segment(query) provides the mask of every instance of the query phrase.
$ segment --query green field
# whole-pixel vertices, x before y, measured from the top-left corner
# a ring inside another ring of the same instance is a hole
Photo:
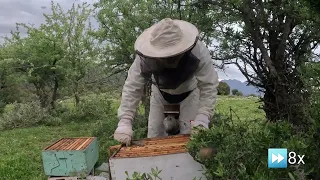
[[[42,149],[46,146],[60,138],[64,137],[91,136],[95,129],[96,121],[88,121],[72,122],[54,127],[39,126],[39,127],[26,128],[9,130],[1,132],[0,137],[1,146],[0,147],[0,179],[12,180],[23,179],[47,179],[43,172],[41,154]],[[258,98],[236,97],[220,97],[218,98],[215,112],[230,115],[230,106],[233,111],[233,116],[237,119],[237,115],[241,120],[247,120],[260,118],[264,118],[263,110],[258,110]],[[110,137],[107,137],[105,141],[100,141],[100,161],[98,162],[106,161],[107,148],[110,144],[114,143]],[[119,104],[118,100],[113,102],[112,106],[115,114]],[[106,132],[105,136],[111,136],[113,132]],[[111,126],[115,126],[115,123],[110,123]]]

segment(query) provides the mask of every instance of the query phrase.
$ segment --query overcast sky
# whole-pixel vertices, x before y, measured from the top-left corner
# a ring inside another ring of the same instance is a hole
[[[45,21],[44,20],[43,13],[50,13],[50,6],[51,0],[0,0],[0,37],[10,34],[10,30],[14,30],[16,26],[15,23],[19,22],[22,23],[29,23],[38,26]],[[245,81],[244,77],[235,66],[230,66],[226,69],[225,73],[217,69],[219,75],[219,79],[236,79],[241,81]],[[87,2],[90,4],[98,0],[54,0],[55,3],[58,3],[66,10],[71,7],[74,2]],[[1,38],[0,43],[3,42]],[[95,24],[97,23],[92,23]]]

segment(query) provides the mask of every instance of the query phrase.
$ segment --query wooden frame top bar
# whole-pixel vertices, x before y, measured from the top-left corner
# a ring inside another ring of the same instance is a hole
[[[180,153],[184,153],[187,152],[186,146],[189,141],[190,137],[190,135],[175,135],[177,136],[172,136],[160,138],[150,138],[139,140],[143,145],[134,145],[127,147],[121,147],[120,145],[112,146],[109,149],[109,155],[113,158],[125,158],[146,157],[157,156],[164,155]]]

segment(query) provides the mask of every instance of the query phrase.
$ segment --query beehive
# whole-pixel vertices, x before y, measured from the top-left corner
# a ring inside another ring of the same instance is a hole
[[[96,137],[82,137],[78,138],[64,138],[60,139],[56,142],[47,147],[42,151],[42,155],[43,165],[44,171],[47,176],[72,176],[79,175],[84,173],[88,175],[91,171],[98,160],[98,143]]]
[[[110,166],[110,171],[112,180],[119,180],[126,179],[125,170],[131,175],[135,172],[146,173],[150,173],[152,168],[157,168],[163,171],[159,174],[162,179],[175,180],[191,180],[196,177],[197,179],[201,178],[205,180],[205,176],[203,174],[205,170],[203,166],[193,159],[191,155],[187,152],[186,145],[190,139],[189,135],[178,135],[174,136],[160,138],[152,138],[140,140],[139,145],[133,145],[129,147],[121,147],[120,145],[109,147],[109,153],[111,156],[109,160]]]

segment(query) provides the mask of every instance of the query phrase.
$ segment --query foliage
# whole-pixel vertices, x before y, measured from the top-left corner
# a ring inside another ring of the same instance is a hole
[[[314,10],[316,13],[320,14],[320,2],[317,0],[304,0],[308,3],[306,4],[309,5],[310,9]]]
[[[318,46],[320,36],[317,32],[320,24],[318,15],[313,13],[309,9],[302,0],[284,1],[264,1],[260,0],[256,1],[244,0],[229,1],[225,0],[216,0],[197,4],[200,9],[209,9],[213,18],[210,24],[216,28],[216,38],[219,44],[215,47],[212,53],[213,58],[217,60],[223,60],[224,64],[235,64],[238,68],[247,79],[248,83],[257,87],[264,93],[264,109],[269,120],[273,121],[285,119],[288,119],[297,126],[302,128],[308,126],[307,110],[309,106],[308,101],[309,94],[305,90],[305,85],[302,80],[301,73],[305,72],[304,67],[306,62],[310,61],[315,50]]]
[[[89,18],[93,11],[86,2],[77,5],[73,4],[72,8],[65,13],[60,8],[53,14],[57,16],[57,21],[62,23],[62,27],[65,32],[64,39],[65,39],[64,43],[63,48],[66,49],[65,54],[65,59],[68,61],[64,64],[70,67],[67,68],[73,71],[68,71],[66,75],[68,80],[72,84],[71,88],[75,98],[76,105],[79,103],[80,99],[79,100],[80,87],[84,85],[84,83],[80,81],[87,75],[90,66],[94,66],[94,61],[98,61],[98,50],[95,44],[98,44],[95,40],[92,35],[93,32]]]
[[[229,85],[225,82],[219,82],[218,89],[217,87],[218,93],[218,95],[229,95],[230,93],[230,89]]]
[[[16,65],[16,71],[25,75],[27,82],[34,86],[35,92],[39,99],[42,107],[50,106],[55,109],[55,101],[57,100],[59,88],[63,86],[71,85],[72,92],[77,97],[80,80],[86,75],[89,63],[92,63],[93,59],[97,53],[94,46],[94,39],[90,35],[91,31],[91,26],[87,24],[88,19],[92,12],[88,7],[87,3],[79,4],[77,7],[73,4],[72,8],[65,13],[60,5],[52,2],[51,7],[52,14],[44,14],[45,19],[45,23],[41,24],[39,28],[21,23],[17,23],[17,30],[11,32],[11,38],[5,38],[6,60]],[[27,37],[22,39],[20,31],[21,27],[27,29]]]
[[[210,20],[210,15],[204,10],[199,10],[192,6],[193,1],[168,1],[152,0],[148,1],[144,0],[133,1],[127,0],[120,0],[110,1],[100,0],[94,5],[98,10],[95,14],[100,26],[98,31],[96,34],[97,39],[102,42],[106,42],[104,51],[107,59],[106,64],[112,69],[108,69],[110,75],[116,74],[120,72],[128,70],[134,58],[134,43],[137,37],[145,30],[155,23],[164,18],[170,17],[169,18],[186,20],[194,24],[202,31],[200,39],[205,41],[208,46],[212,43],[209,37],[212,36],[214,29],[207,24],[208,20]]]
[[[130,177],[128,172],[126,170],[125,173],[127,176],[126,180],[159,180],[163,179],[159,177],[159,175],[162,171],[163,170],[159,170],[156,166],[155,170],[154,168],[151,168],[151,173],[142,173],[134,172],[132,175],[132,177]]]
[[[306,134],[301,133],[293,134],[294,130],[293,126],[286,121],[274,123],[264,122],[260,120],[254,121],[234,121],[228,117],[220,116],[220,119],[215,118],[213,127],[206,131],[202,131],[197,135],[192,137],[188,145],[189,152],[196,160],[204,164],[207,170],[208,179],[268,179],[289,178],[289,173],[296,178],[305,179],[307,176],[315,178],[320,176],[312,173],[318,173],[314,166],[319,160],[317,153],[317,148],[314,144],[313,131],[310,131]],[[267,150],[271,147],[284,147],[291,151],[306,155],[305,159],[306,164],[296,167],[291,166],[286,169],[268,169],[267,162]],[[217,153],[214,157],[204,159],[199,157],[198,151],[203,147],[212,147],[216,149]]]
[[[305,83],[308,85],[308,91],[312,93],[311,100],[311,105],[309,113],[311,121],[311,125],[309,127],[310,131],[313,131],[313,136],[314,142],[312,145],[312,147],[320,149],[320,143],[318,139],[320,138],[320,115],[319,111],[320,107],[320,91],[319,87],[320,83],[320,66],[319,62],[313,62],[306,65],[307,70],[304,76]],[[319,164],[320,162],[320,158],[315,158],[317,159],[314,159],[315,164]],[[314,174],[318,175],[319,178],[320,176],[320,171],[318,168]],[[315,154],[311,155],[314,156],[318,156]]]
[[[24,103],[17,103],[15,102],[9,105],[12,109],[9,111],[4,112],[0,117],[0,130],[2,131],[6,129],[20,128],[25,127],[30,127],[39,124],[48,114],[46,110],[46,109],[41,108],[40,103],[35,101],[36,102]]]
[[[313,50],[317,47],[319,39],[319,17],[299,0],[289,1],[264,1],[234,0],[201,1],[185,0],[178,1],[142,0],[133,1],[127,0],[110,1],[100,0],[94,5],[97,9],[96,17],[100,26],[97,32],[93,32],[89,20],[93,12],[87,3],[75,5],[65,12],[59,4],[51,3],[51,14],[44,14],[45,22],[39,27],[18,23],[16,28],[0,47],[0,125],[0,139],[3,144],[0,148],[0,174],[3,179],[22,179],[45,178],[41,170],[41,149],[57,138],[81,136],[97,136],[99,141],[100,155],[99,164],[108,158],[106,150],[110,146],[118,143],[112,137],[118,122],[116,110],[119,105],[119,89],[125,79],[126,73],[134,58],[134,42],[138,35],[153,24],[166,17],[186,20],[196,25],[200,31],[200,38],[206,45],[211,46],[214,39],[221,43],[211,52],[214,59],[223,60],[225,64],[235,64],[245,76],[250,84],[257,86],[264,92],[263,105],[266,113],[261,112],[255,103],[258,99],[253,97],[218,97],[211,129],[207,130],[192,138],[188,148],[193,156],[207,167],[210,178],[221,179],[255,179],[300,178],[318,179],[320,175],[319,169],[312,167],[320,163],[318,154],[320,134],[320,93],[319,89],[320,65],[315,62],[310,62],[313,57]],[[308,154],[305,159],[308,163],[303,166],[274,171],[266,168],[266,152],[268,147],[286,147],[302,154]],[[140,106],[134,122],[134,139],[140,139],[147,136],[148,96],[150,92],[146,85],[144,103]],[[198,159],[198,148],[212,146],[218,149],[218,154],[213,159]],[[156,170],[152,170],[151,174],[141,174],[134,172],[132,179],[150,178]],[[296,132],[295,125],[305,125],[304,133]],[[265,114],[269,120],[281,120],[276,123],[264,122]],[[20,28],[25,28],[27,32],[25,39],[21,35]],[[231,94],[243,96],[241,92],[234,90]],[[91,92],[107,92],[107,94],[96,94]],[[219,113],[229,114],[229,119]]]
[[[232,95],[239,96],[243,96],[243,93],[237,89],[233,89],[232,91]]]
[[[58,103],[56,109],[51,111],[51,115],[54,117],[58,117],[59,118],[65,122],[69,122],[73,121],[76,122],[85,121],[89,121],[106,120],[115,113],[112,111],[111,102],[108,98],[108,96],[104,94],[91,94],[89,95],[81,97],[83,98],[79,103],[77,106],[74,101],[62,101]]]
[[[25,77],[23,73],[16,72],[16,67],[18,67],[18,65],[14,60],[10,59],[10,55],[14,49],[11,45],[5,43],[1,46],[0,44],[0,112],[2,112],[3,108],[8,104],[16,102],[21,102],[25,100],[30,100],[30,93],[26,90],[28,87],[26,83],[26,75]],[[11,93],[14,92],[16,93]]]
[[[211,38],[214,30],[208,23],[211,15],[204,10],[199,10],[192,5],[194,1],[174,1],[148,0],[139,0],[135,1],[127,0],[117,0],[111,1],[99,0],[94,6],[98,9],[96,16],[100,26],[96,34],[97,39],[105,44],[103,52],[104,57],[107,68],[107,72],[108,76],[113,76],[120,73],[125,72],[128,70],[135,58],[134,44],[137,37],[145,30],[155,23],[164,18],[169,18],[186,20],[196,25],[201,31],[200,40],[202,40],[209,46],[212,42]],[[144,96],[142,100],[144,104],[146,115],[149,111],[149,99],[151,92],[151,82],[145,84],[144,91]]]

